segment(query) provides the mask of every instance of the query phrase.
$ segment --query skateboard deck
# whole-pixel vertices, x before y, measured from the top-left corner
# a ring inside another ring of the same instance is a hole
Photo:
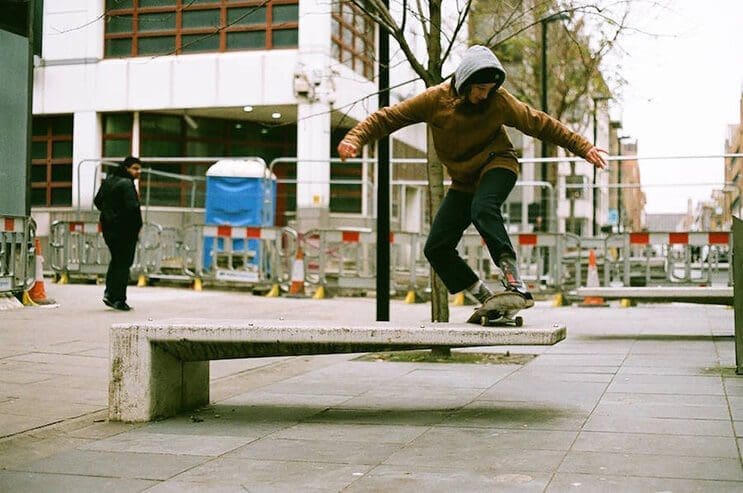
[[[512,326],[521,327],[523,324],[523,317],[516,315],[521,309],[526,308],[527,302],[523,296],[509,291],[504,291],[493,295],[480,307],[476,309],[467,321],[469,323],[478,323],[484,326]]]

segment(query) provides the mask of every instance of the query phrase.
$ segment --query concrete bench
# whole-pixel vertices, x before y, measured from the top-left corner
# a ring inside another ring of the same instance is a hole
[[[373,322],[362,325],[341,325],[323,322],[218,320],[178,319],[113,325],[110,330],[110,351],[109,420],[140,423],[209,404],[209,361],[220,359],[368,352],[427,348],[508,345],[552,345],[566,338],[566,327],[562,325],[546,328],[485,328],[473,325],[427,323],[414,325],[404,325],[387,322]]]
[[[605,299],[625,299],[662,302],[681,302],[705,304],[733,305],[733,287],[719,286],[702,287],[686,286],[660,286],[656,287],[586,287],[577,289],[577,295],[581,297],[601,297]]]

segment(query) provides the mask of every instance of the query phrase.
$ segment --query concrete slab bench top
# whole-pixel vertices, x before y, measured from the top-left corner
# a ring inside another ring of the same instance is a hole
[[[566,326],[557,324],[551,327],[482,327],[470,324],[433,323],[403,324],[391,322],[372,322],[360,324],[342,324],[318,321],[254,320],[173,319],[113,325],[110,330],[110,350],[109,419],[113,421],[140,422],[168,416],[209,403],[209,361],[219,359],[366,352],[431,348],[439,346],[458,347],[510,345],[552,345],[566,338]]]

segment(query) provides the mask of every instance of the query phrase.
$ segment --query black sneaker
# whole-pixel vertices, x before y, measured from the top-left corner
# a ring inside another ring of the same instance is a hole
[[[116,304],[108,298],[105,294],[102,300],[105,305],[109,307],[114,308],[114,304]]]
[[[518,285],[512,284],[506,284],[505,287],[506,291],[514,292],[518,294],[524,298],[526,302],[525,308],[529,308],[534,306],[534,301],[533,297],[530,292],[526,290],[525,286],[522,284]]]
[[[126,302],[122,301],[116,301],[110,306],[116,310],[124,311],[128,311],[132,310],[132,307],[127,304]]]

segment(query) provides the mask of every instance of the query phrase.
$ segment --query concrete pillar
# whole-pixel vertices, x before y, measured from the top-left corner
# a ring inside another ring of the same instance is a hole
[[[329,105],[322,103],[305,103],[298,104],[297,111],[298,116],[297,133],[297,157],[299,161],[297,165],[297,213],[301,229],[326,226],[329,208],[330,188],[330,165],[328,160],[330,156],[330,122]]]
[[[328,160],[330,156],[330,130],[331,126],[330,105],[322,96],[322,85],[329,72],[328,66],[331,62],[331,20],[330,13],[331,3],[320,0],[303,0],[299,5],[299,16],[298,63],[295,69],[295,93],[297,97],[297,157],[299,161],[297,165],[297,215],[300,229],[327,226],[330,192],[330,166]]]
[[[73,121],[73,185],[72,189],[73,195],[72,199],[73,207],[78,207],[84,210],[88,210],[92,208],[93,193],[96,188],[94,184],[98,163],[89,161],[81,162],[84,160],[101,158],[102,152],[102,131],[100,117],[95,111],[74,112]]]
[[[209,403],[209,361],[184,362],[152,343],[147,332],[134,329],[114,330],[110,332],[111,353],[109,388],[109,421],[144,422],[160,417],[172,416],[184,410],[196,408]]]

